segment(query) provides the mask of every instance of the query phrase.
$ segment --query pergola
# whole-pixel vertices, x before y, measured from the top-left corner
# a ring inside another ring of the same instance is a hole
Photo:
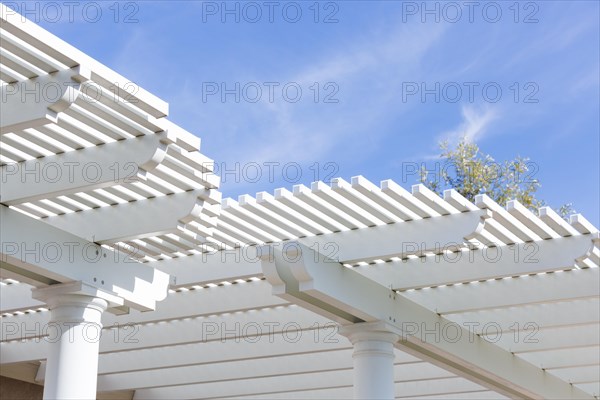
[[[579,214],[566,221],[546,206],[536,215],[515,200],[502,207],[483,194],[472,203],[451,189],[442,198],[421,184],[409,191],[388,179],[377,186],[361,176],[305,185],[222,200],[211,160],[199,152],[200,139],[169,121],[167,104],[0,3],[1,153],[1,301],[0,374],[43,385],[45,399],[119,398],[128,399],[253,398],[261,399],[354,398],[484,399],[529,398],[594,399],[600,394],[600,257],[598,229]]]

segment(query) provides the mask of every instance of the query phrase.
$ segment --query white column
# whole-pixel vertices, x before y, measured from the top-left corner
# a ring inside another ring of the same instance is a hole
[[[354,389],[354,398],[363,400],[390,399],[395,399],[394,384],[394,344],[400,337],[388,329],[384,323],[360,323],[340,328],[340,333],[349,338],[354,347],[353,357]]]
[[[92,295],[77,293],[65,293],[63,284],[56,287],[34,290],[34,297],[41,299],[47,303],[51,313],[49,324],[47,328],[49,347],[47,358],[44,388],[44,399],[48,400],[65,399],[96,399],[99,342],[102,328],[101,321],[102,314],[108,306],[107,300]]]

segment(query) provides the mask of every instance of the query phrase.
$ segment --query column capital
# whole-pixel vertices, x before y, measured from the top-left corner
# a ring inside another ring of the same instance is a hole
[[[83,299],[85,297],[91,297],[104,300],[111,307],[116,307],[124,305],[124,300],[118,296],[80,281],[66,283],[51,285],[46,287],[38,288],[32,290],[32,297],[37,300],[45,302],[50,306],[61,299],[70,298],[73,303],[78,298],[73,296],[79,296]]]
[[[398,329],[382,321],[377,321],[373,322],[369,322],[357,323],[350,325],[341,326],[338,333],[347,337],[351,342],[353,344],[364,341],[376,341],[394,343],[398,341],[401,335],[398,331]]]
[[[50,321],[54,323],[90,323],[101,324],[101,316],[108,307],[114,307],[123,304],[123,300],[115,295],[105,292],[79,281],[62,284],[58,284],[32,290],[32,297],[46,303],[51,312],[51,316]]]

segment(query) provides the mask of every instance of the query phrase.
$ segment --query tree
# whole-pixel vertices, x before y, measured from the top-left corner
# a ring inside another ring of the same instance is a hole
[[[509,200],[517,200],[537,215],[537,208],[544,206],[544,202],[536,198],[536,192],[541,185],[534,177],[537,168],[529,159],[518,156],[514,159],[500,163],[495,161],[491,155],[482,153],[477,145],[463,138],[454,148],[450,148],[447,142],[440,143],[441,152],[440,157],[443,161],[434,179],[429,179],[429,171],[424,168],[421,168],[420,181],[430,189],[441,195],[444,189],[453,188],[470,201],[474,201],[476,195],[484,193],[499,204],[504,206]],[[565,204],[556,211],[564,218],[575,212],[570,204]]]

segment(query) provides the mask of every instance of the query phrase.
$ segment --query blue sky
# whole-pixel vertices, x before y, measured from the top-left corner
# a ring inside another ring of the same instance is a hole
[[[452,142],[465,134],[499,162],[520,155],[535,161],[533,176],[543,183],[538,195],[554,208],[568,202],[599,226],[600,3],[596,1],[474,2],[341,1],[337,2],[226,2],[176,1],[102,2],[102,15],[98,18],[91,6],[74,8],[72,21],[65,10],[60,20],[40,9],[42,26],[170,103],[170,119],[202,138],[202,152],[230,170],[240,163],[239,175],[227,174],[222,189],[226,196],[257,192],[325,178],[363,175],[374,182],[391,177],[408,189],[418,178],[412,169],[424,162],[432,168],[440,139]],[[232,90],[222,99],[222,88]],[[259,166],[263,176],[255,178]],[[236,82],[240,99],[236,102]],[[303,96],[297,101],[298,87]]]

